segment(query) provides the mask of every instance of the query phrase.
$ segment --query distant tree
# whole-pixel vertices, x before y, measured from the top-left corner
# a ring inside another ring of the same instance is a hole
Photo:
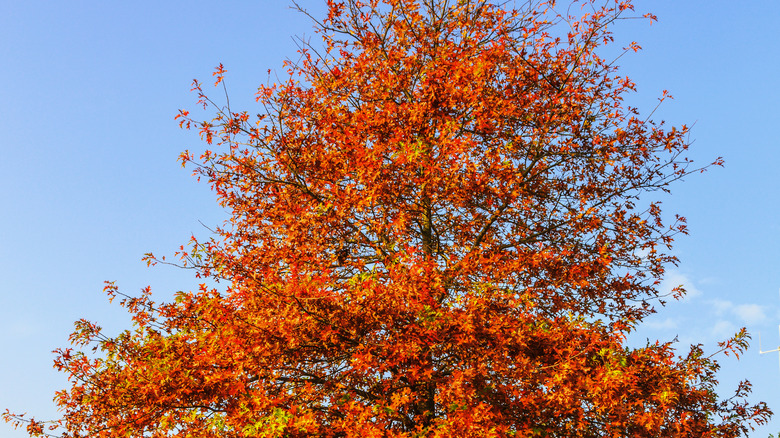
[[[217,111],[212,121],[197,121],[185,110],[179,116],[182,126],[198,128],[210,148],[198,157],[186,151],[181,159],[208,180],[231,218],[209,241],[194,240],[179,252],[184,265],[226,286],[178,293],[174,302],[153,303],[149,291],[121,302],[133,314],[134,329],[107,338],[95,324],[81,320],[71,338],[77,350],[61,349],[55,365],[68,374],[73,386],[55,396],[64,416],[53,425],[66,437],[494,437],[737,437],[771,415],[764,404],[750,406],[745,400],[750,384],[741,383],[734,397],[720,402],[715,392],[717,362],[697,345],[678,357],[671,343],[653,343],[641,348],[627,348],[625,338],[660,302],[658,283],[674,258],[667,253],[675,234],[686,232],[683,218],[664,226],[660,207],[650,196],[697,169],[685,158],[687,126],[666,128],[623,104],[635,84],[597,53],[612,40],[610,26],[634,8],[629,1],[521,2],[520,8],[486,0],[329,0],[327,17],[316,23],[323,46],[303,45],[299,60],[286,63],[288,78],[258,88],[259,116],[214,104],[196,81],[201,104]],[[721,352],[739,354],[747,346],[745,330],[721,345]],[[42,434],[46,424],[31,419],[26,425],[33,436]],[[6,412],[6,419],[22,425],[25,419]],[[215,73],[217,85],[226,73],[221,65]],[[119,291],[110,283],[106,288],[112,299]],[[96,354],[81,352],[91,344]]]

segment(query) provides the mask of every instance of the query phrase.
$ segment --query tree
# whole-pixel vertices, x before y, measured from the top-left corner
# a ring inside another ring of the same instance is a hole
[[[733,398],[720,401],[715,392],[717,362],[697,345],[680,357],[670,342],[628,349],[624,339],[662,300],[657,287],[667,265],[677,262],[668,252],[676,234],[687,232],[682,216],[667,226],[652,192],[669,190],[671,183],[699,170],[686,157],[688,128],[655,123],[622,102],[635,85],[598,53],[612,41],[610,27],[633,10],[630,1],[579,0],[565,6],[533,0],[518,7],[486,0],[328,0],[328,16],[316,24],[323,46],[302,45],[299,61],[286,63],[288,78],[259,87],[257,99],[263,110],[257,117],[214,103],[196,81],[200,104],[217,112],[212,120],[198,121],[183,109],[178,116],[182,127],[198,129],[210,148],[198,156],[185,151],[181,159],[209,182],[231,218],[206,241],[195,239],[178,253],[184,266],[224,286],[177,293],[174,302],[154,303],[149,290],[121,302],[133,314],[134,328],[114,337],[104,336],[97,325],[81,320],[71,338],[77,349],[61,349],[55,365],[69,375],[73,386],[55,396],[64,416],[56,423],[67,437],[427,436],[610,437],[739,436],[771,415],[765,404],[748,405],[749,383],[740,384]],[[739,354],[748,345],[745,330],[721,344],[722,352]],[[45,424],[31,419],[30,434],[42,434]],[[222,82],[226,69],[219,65],[215,85]],[[112,299],[120,292],[110,283],[106,289]],[[6,420],[22,423],[25,419],[6,413]],[[93,343],[95,354],[81,351]]]

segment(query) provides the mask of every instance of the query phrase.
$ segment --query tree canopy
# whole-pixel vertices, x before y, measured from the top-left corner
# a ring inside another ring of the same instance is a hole
[[[653,193],[700,169],[686,158],[688,126],[667,127],[623,103],[636,86],[600,51],[614,42],[610,31],[617,20],[634,15],[631,1],[499,2],[484,0],[329,0],[327,17],[312,17],[322,44],[303,44],[297,59],[285,63],[286,76],[257,90],[258,110],[238,111],[214,101],[197,81],[193,89],[215,116],[202,122],[183,109],[177,117],[182,127],[199,130],[208,147],[203,153],[182,153],[181,161],[209,183],[231,218],[208,239],[194,239],[177,254],[198,276],[221,284],[178,293],[172,302],[154,303],[149,290],[121,302],[133,315],[134,327],[116,336],[105,336],[96,324],[81,320],[71,338],[75,348],[60,349],[55,365],[69,376],[72,386],[55,397],[64,414],[54,425],[62,437],[501,437],[737,437],[769,418],[767,406],[747,403],[748,383],[741,384],[733,397],[721,401],[715,391],[717,362],[697,345],[680,356],[671,342],[628,348],[625,337],[663,302],[658,288],[666,267],[677,262],[670,252],[674,236],[687,231],[682,216],[668,224]],[[721,344],[721,352],[738,354],[747,346],[745,330]],[[6,420],[26,423],[32,435],[44,433],[46,424],[6,413]],[[214,74],[217,86],[227,72],[221,64]],[[105,287],[112,299],[120,292],[111,282]]]

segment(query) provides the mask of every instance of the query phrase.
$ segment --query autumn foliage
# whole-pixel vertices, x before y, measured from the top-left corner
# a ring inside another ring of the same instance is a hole
[[[258,88],[258,109],[244,112],[214,103],[197,81],[193,89],[215,118],[202,122],[183,109],[177,118],[184,128],[198,129],[209,146],[202,154],[183,153],[182,160],[209,182],[231,219],[207,240],[194,239],[180,251],[181,262],[215,285],[177,294],[173,302],[153,303],[149,291],[121,302],[133,314],[135,328],[110,338],[91,322],[81,321],[72,337],[75,348],[60,350],[55,365],[69,376],[73,386],[55,396],[64,414],[54,433],[69,437],[736,437],[768,419],[768,408],[744,401],[750,385],[742,384],[731,399],[719,400],[715,391],[717,363],[697,345],[681,356],[669,342],[628,349],[625,337],[661,304],[658,286],[665,268],[676,261],[669,253],[673,237],[686,231],[682,217],[667,225],[653,193],[700,169],[685,158],[688,128],[657,124],[623,102],[634,86],[601,51],[613,50],[610,30],[617,19],[635,15],[630,1],[494,2],[483,0],[328,0],[328,15],[315,23],[322,42],[301,48],[299,59],[286,63],[287,77]],[[721,345],[722,351],[740,353],[746,346],[744,331]],[[46,424],[34,420],[27,426],[33,435],[45,432]],[[220,65],[214,76],[219,84],[227,71]],[[106,289],[113,298],[119,291],[110,283]],[[26,421],[7,413],[6,420]]]

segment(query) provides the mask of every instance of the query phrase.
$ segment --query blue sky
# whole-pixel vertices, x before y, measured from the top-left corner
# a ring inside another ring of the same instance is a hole
[[[193,234],[208,235],[201,224],[218,225],[224,217],[205,184],[198,184],[176,161],[179,151],[201,147],[196,134],[180,130],[173,119],[179,108],[195,109],[195,96],[188,91],[193,77],[207,80],[217,63],[225,64],[232,106],[252,109],[255,88],[296,49],[292,35],[312,35],[310,22],[278,0],[220,2],[48,2],[30,0],[0,2],[0,205],[0,331],[0,408],[31,412],[43,418],[57,415],[50,398],[67,382],[51,368],[53,349],[65,345],[74,320],[83,317],[99,322],[111,333],[127,326],[129,320],[118,306],[108,304],[101,291],[104,280],[115,280],[123,292],[134,293],[149,284],[162,298],[197,285],[188,272],[168,267],[147,268],[140,259],[144,253],[171,254]],[[684,301],[673,303],[649,319],[630,342],[641,343],[645,338],[668,340],[678,336],[681,348],[700,342],[711,352],[717,342],[744,325],[755,334],[761,330],[764,350],[777,347],[780,318],[780,208],[777,201],[780,182],[777,123],[780,3],[767,0],[754,2],[638,0],[637,11],[653,11],[660,19],[652,25],[638,20],[621,23],[615,36],[619,42],[638,41],[644,50],[620,59],[623,71],[637,82],[639,92],[628,100],[647,113],[665,88],[676,98],[664,104],[653,117],[677,125],[694,123],[692,159],[703,164],[723,155],[727,166],[689,178],[663,199],[665,209],[688,217],[691,234],[678,240],[675,250],[682,263],[670,272],[663,288],[683,283],[691,293]],[[757,339],[739,362],[725,358],[721,372],[724,396],[743,377],[754,383],[754,400],[766,400],[780,414],[780,371],[777,354],[759,356]],[[780,417],[754,435],[760,438],[780,431]],[[1,436],[15,438],[27,435],[0,424]],[[323,11],[320,1],[302,0],[315,11]]]

